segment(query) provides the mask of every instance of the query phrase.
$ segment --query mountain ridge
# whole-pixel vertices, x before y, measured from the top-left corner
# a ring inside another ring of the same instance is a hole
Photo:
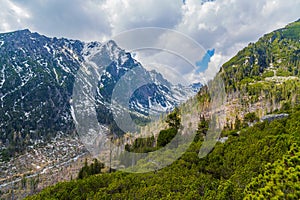
[[[57,198],[62,199],[79,198],[86,199],[90,198],[99,199],[160,199],[164,198],[185,199],[294,199],[300,199],[299,186],[299,142],[300,119],[299,78],[299,52],[300,47],[298,29],[300,25],[298,21],[278,31],[271,32],[242,50],[235,56],[222,66],[216,78],[223,78],[227,95],[225,106],[217,110],[209,111],[211,100],[208,86],[203,87],[195,98],[202,107],[204,111],[208,110],[205,117],[201,116],[196,136],[189,148],[178,160],[163,169],[143,174],[125,173],[120,172],[95,175],[82,179],[61,183],[45,189],[40,193],[27,199],[36,199]],[[218,141],[211,152],[206,156],[199,159],[199,151],[205,141],[210,138],[209,131],[209,122],[212,112],[218,112],[222,109],[227,113],[225,124],[220,136],[223,140],[215,137]],[[132,145],[127,146],[129,150],[152,151],[155,138],[137,138]],[[269,119],[259,122],[266,113],[282,113],[274,116],[285,116],[280,119]],[[148,159],[143,159],[138,162],[146,167],[159,166],[160,163],[155,163]],[[87,164],[80,170],[88,175],[94,174],[87,170],[93,169],[93,163],[89,168]],[[173,149],[169,149],[163,160],[171,158],[174,153]],[[168,138],[170,129],[160,130],[159,134]],[[124,160],[132,164],[135,157],[129,159],[125,157]],[[183,147],[177,146],[177,150]]]
[[[125,73],[124,69],[130,69],[135,65],[139,65],[146,73],[150,73],[145,70],[140,63],[133,59],[131,54],[122,49],[113,41],[109,41],[103,44],[99,42],[82,42],[78,40],[71,40],[64,38],[51,38],[35,33],[30,32],[27,28],[23,30],[0,34],[0,103],[1,107],[0,114],[0,140],[1,148],[10,148],[11,152],[18,151],[26,147],[33,140],[50,138],[58,132],[67,133],[74,133],[76,130],[72,119],[70,102],[72,101],[73,85],[78,71],[86,61],[97,63],[99,60],[108,66],[96,64],[99,72],[104,72],[99,79],[99,87],[104,84],[102,89],[106,89],[106,101],[109,101],[115,82],[119,80]],[[158,102],[159,112],[165,111],[166,102],[171,103],[168,109],[172,109],[181,102],[182,98],[177,100],[173,96],[166,98],[162,88],[154,84],[151,92],[145,93],[142,97],[148,100],[143,101],[138,98],[131,98],[131,109],[135,112],[145,113],[141,112],[143,109],[150,110],[153,102]],[[99,112],[98,119],[106,125],[110,125],[107,114],[103,115]],[[182,95],[184,100],[187,96],[196,93],[192,90],[187,88]],[[147,96],[157,94],[150,101]],[[172,89],[170,84],[167,88],[172,95]],[[164,79],[162,85],[168,82]],[[113,82],[109,84],[108,80]]]

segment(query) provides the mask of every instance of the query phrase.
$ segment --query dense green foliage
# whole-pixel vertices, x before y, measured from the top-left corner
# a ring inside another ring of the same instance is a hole
[[[245,115],[244,120],[245,122],[249,122],[252,123],[259,120],[259,119],[256,115],[256,114],[252,112],[253,113],[249,113]]]
[[[159,171],[143,174],[131,174],[119,172],[91,176],[85,179],[62,183],[56,185],[45,189],[39,194],[27,199],[45,199],[49,198],[56,199],[136,199],[202,199],[242,199],[252,187],[249,185],[265,172],[265,167],[270,163],[278,163],[274,165],[283,165],[276,160],[287,159],[282,157],[286,155],[292,144],[299,148],[300,130],[300,109],[294,108],[287,119],[276,120],[270,123],[266,122],[260,122],[251,127],[240,130],[240,134],[236,136],[230,136],[226,143],[217,143],[213,151],[203,159],[199,159],[197,154],[202,143],[200,139],[193,142],[187,152],[178,160],[171,165]],[[280,169],[288,171],[292,169],[283,167]],[[254,192],[259,190],[260,184]],[[295,160],[293,156],[290,160]],[[292,187],[297,187],[295,183]],[[201,131],[205,131],[205,127]]]
[[[157,141],[157,146],[159,147],[163,147],[169,143],[176,135],[177,134],[177,130],[174,128],[168,128],[170,129],[160,131]]]
[[[87,160],[85,160],[84,167],[82,167],[78,174],[78,179],[82,179],[87,177],[91,175],[98,174],[102,173],[101,172],[101,168],[102,169],[104,168],[104,164],[100,162],[96,159],[95,159],[92,161],[94,162],[89,165],[88,166]]]
[[[300,116],[300,109],[293,105],[299,105],[299,89],[300,47],[299,38],[300,20],[284,28],[266,35],[255,44],[251,44],[223,66],[220,73],[225,82],[226,92],[231,93],[238,91],[243,95],[250,97],[250,103],[257,102],[261,97],[270,100],[272,104],[282,103],[282,112],[289,114],[288,118],[259,122],[255,113],[247,113],[243,120],[236,117],[235,124],[228,124],[223,131],[221,136],[227,136],[228,140],[224,143],[218,142],[214,147],[213,151],[203,158],[198,157],[199,150],[208,133],[209,122],[201,117],[195,139],[188,149],[179,159],[169,166],[158,171],[140,174],[117,172],[91,176],[84,179],[61,183],[45,189],[40,193],[27,199],[215,199],[299,199],[299,178]],[[172,113],[169,118],[169,128],[160,132],[157,141],[157,147],[167,144],[180,126],[180,118]],[[149,138],[135,141],[134,145],[126,148],[140,152],[145,152],[142,145],[151,146],[153,141]],[[201,105],[205,107],[210,101],[206,86],[202,88],[197,98]],[[144,160],[144,164],[150,161]]]
[[[176,135],[180,126],[180,122],[181,120],[179,110],[178,108],[174,108],[176,109],[168,115],[166,121],[166,123],[168,123],[169,128],[165,130],[161,130],[156,141],[155,140],[154,136],[153,136],[146,138],[136,138],[132,145],[126,144],[124,149],[130,152],[143,153],[154,151],[168,144]]]
[[[160,132],[157,139],[157,147],[163,147],[169,143],[176,135],[180,127],[180,123],[181,119],[179,113],[179,109],[177,108],[175,108],[175,110],[167,116],[166,122],[167,122],[170,128],[165,130],[160,131]]]
[[[245,199],[259,199],[257,198],[266,199],[271,199],[275,197],[283,199],[300,199],[300,153],[299,148],[295,143],[289,152],[281,159],[272,164],[268,163],[265,167],[265,172],[252,180],[250,184],[246,188],[245,192],[246,196]]]
[[[150,152],[156,150],[155,144],[155,140],[154,136],[152,136],[148,138],[136,138],[136,139],[132,145],[126,144],[125,146],[125,150],[129,152],[144,153]]]

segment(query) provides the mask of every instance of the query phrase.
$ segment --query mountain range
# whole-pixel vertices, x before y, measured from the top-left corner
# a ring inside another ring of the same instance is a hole
[[[127,106],[133,118],[147,119],[148,115],[164,112],[171,110],[189,97],[194,95],[202,85],[194,84],[189,86],[173,85],[159,73],[155,71],[148,71],[126,51],[122,49],[112,40],[102,44],[98,42],[85,42],[61,38],[51,38],[25,30],[12,32],[0,34],[0,143],[1,148],[10,148],[11,152],[22,150],[26,146],[34,141],[54,137],[58,132],[68,134],[76,132],[71,112],[72,95],[77,73],[82,67],[93,63],[97,72],[96,76],[97,92],[94,97],[95,98],[98,121],[103,124],[111,127],[116,134],[124,133],[119,129],[114,122],[112,114],[111,99],[117,83],[128,72],[134,69],[139,69],[142,77],[148,81],[133,90]]]
[[[220,99],[225,102],[221,107],[212,109],[200,117],[196,136],[186,152],[177,160],[165,168],[148,173],[102,172],[96,175],[90,172],[96,164],[86,165],[80,171],[87,173],[86,177],[58,184],[47,188],[28,199],[132,199],[250,199],[300,199],[299,185],[300,179],[300,97],[300,73],[300,19],[280,29],[274,31],[263,36],[256,43],[251,43],[223,65],[213,81],[201,88],[196,97],[197,101],[205,113],[213,103],[211,99],[210,84],[217,80],[222,79],[226,93],[226,97]],[[167,141],[174,136],[172,132],[172,125],[166,129],[160,131],[157,139],[153,137],[136,139],[132,145],[127,146],[129,151],[146,152],[159,148],[154,141]],[[214,120],[212,116],[213,112],[218,114],[220,110],[226,112],[226,120],[219,139],[210,135],[210,122]],[[206,156],[199,158],[199,150],[204,146],[205,141],[217,140],[213,148]],[[160,163],[151,162],[151,153],[148,158],[142,159],[137,162],[144,167],[159,166]],[[167,153],[160,159],[163,161],[171,158],[177,149],[185,148],[186,143],[174,149],[168,149]],[[167,116],[176,120],[176,111]]]

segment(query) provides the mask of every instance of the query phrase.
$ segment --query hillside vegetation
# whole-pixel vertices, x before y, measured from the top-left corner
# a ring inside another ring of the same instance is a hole
[[[300,75],[299,71],[300,67],[300,44],[299,40],[300,28],[300,21],[292,23],[284,28],[280,29],[268,34],[261,38],[255,43],[251,43],[221,67],[220,74],[223,78],[228,96],[228,102],[227,106],[228,118],[229,122],[234,122],[236,117],[242,118],[247,112],[255,112],[260,117],[281,108],[282,106],[298,104],[300,99],[299,94],[300,84],[299,79]]]
[[[300,150],[300,117],[299,96],[300,40],[300,20],[281,29],[264,36],[255,44],[250,44],[229,61],[223,65],[219,73],[224,80],[228,97],[226,109],[231,111],[233,120],[229,119],[221,135],[229,138],[224,142],[218,142],[211,153],[202,159],[198,157],[199,150],[206,137],[209,119],[200,118],[196,137],[190,147],[179,159],[169,166],[158,171],[140,174],[133,174],[121,172],[107,173],[89,176],[85,178],[59,184],[45,189],[40,193],[26,199],[300,199]],[[172,138],[174,130],[170,129],[160,131],[158,146],[153,146],[155,138],[151,138],[136,141],[133,145],[127,147],[128,151],[145,152],[163,145]],[[259,121],[260,116],[269,112],[289,114],[285,118]],[[203,105],[209,102],[207,87],[203,87],[198,96],[198,101]]]
[[[300,179],[299,172],[299,166],[300,161],[298,148],[300,144],[300,108],[295,108],[288,111],[290,114],[288,118],[274,121],[270,123],[266,122],[260,122],[251,127],[231,131],[240,133],[230,135],[228,140],[224,143],[217,143],[214,149],[209,155],[202,159],[198,159],[198,152],[203,141],[202,137],[198,137],[204,134],[206,129],[199,127],[198,134],[195,140],[185,154],[178,160],[171,165],[159,171],[142,174],[134,174],[119,172],[108,173],[90,176],[84,179],[74,180],[70,182],[60,183],[54,186],[47,188],[37,195],[27,198],[30,199],[239,199],[255,197],[268,198],[272,196],[287,197],[290,199],[300,199],[300,194],[296,193]]]

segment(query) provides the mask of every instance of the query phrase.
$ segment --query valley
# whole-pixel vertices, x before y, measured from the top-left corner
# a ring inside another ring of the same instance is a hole
[[[81,168],[86,158],[91,160],[91,156],[77,137],[73,137],[57,136],[47,143],[40,141],[40,143],[30,146],[23,152],[6,162],[1,162],[0,169],[1,167],[0,180],[0,190],[3,198],[7,198],[14,193],[15,198],[21,198],[47,187],[62,181],[65,181],[77,178],[78,172]],[[37,184],[33,186],[33,182],[38,180]],[[22,185],[25,180],[26,187]]]
[[[71,181],[47,188],[40,193],[26,199],[37,199],[52,198],[65,199],[79,197],[83,199],[226,199],[300,199],[299,186],[299,142],[300,92],[299,73],[300,60],[299,53],[299,30],[300,22],[299,20],[281,29],[272,32],[263,36],[255,43],[250,44],[222,66],[215,78],[207,86],[203,86],[194,98],[200,111],[187,121],[193,121],[198,115],[198,126],[195,138],[181,157],[165,168],[144,173],[127,173],[122,171],[88,176],[82,179]],[[127,150],[134,152],[146,152],[156,150],[172,140],[179,126],[174,123],[170,123],[162,129],[154,140],[150,137],[142,138],[127,146]],[[172,158],[178,149],[182,149],[186,146],[182,144],[175,148],[171,148],[160,158],[162,162]],[[140,159],[137,163],[146,169],[153,167],[154,163],[150,161],[155,156]],[[181,106],[177,111],[170,113],[167,117],[180,121],[186,118],[179,111],[185,107]],[[223,80],[226,97],[222,96],[222,90],[209,91],[214,87],[223,88],[216,80]],[[224,127],[219,135],[211,134],[210,129],[219,130],[214,127]],[[214,102],[211,98],[219,96],[218,101]],[[209,154],[203,156],[202,149]],[[217,114],[220,118],[212,117]],[[213,127],[210,127],[212,121]]]
[[[242,199],[299,199],[300,165],[299,157],[300,119],[300,55],[300,19],[284,27],[264,35],[256,42],[250,44],[221,66],[216,76],[205,85],[195,83],[187,86],[172,84],[156,71],[148,71],[128,52],[111,40],[105,43],[93,42],[87,43],[75,40],[51,38],[26,30],[0,34],[0,90],[1,109],[0,114],[0,184],[1,198],[54,199]],[[140,124],[144,124],[149,114],[161,115],[159,121],[151,123],[139,130],[137,135],[132,136],[129,131],[122,129],[117,122],[118,117],[123,115],[124,110]],[[100,150],[103,157],[99,161],[105,163],[105,170],[92,163],[93,151]],[[132,71],[140,75],[135,79],[124,74]],[[141,88],[129,88],[146,82]],[[125,104],[116,101],[121,97],[125,99]],[[114,88],[118,88],[117,96],[114,96]],[[83,173],[82,178],[78,176],[79,170]],[[113,150],[112,144],[118,144]],[[115,172],[114,168],[123,169]],[[198,85],[197,89],[192,87]]]

